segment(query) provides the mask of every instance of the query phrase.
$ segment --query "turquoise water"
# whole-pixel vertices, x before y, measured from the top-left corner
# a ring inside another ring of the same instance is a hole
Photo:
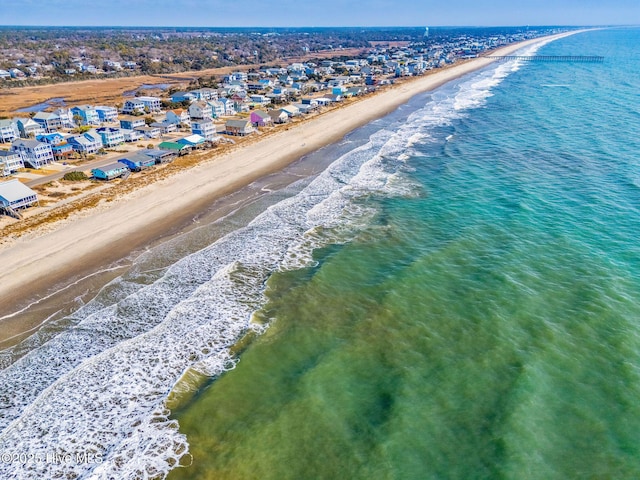
[[[228,198],[230,212],[221,221],[198,215],[193,226],[166,243],[147,249],[84,305],[90,291],[78,298],[79,307],[50,320],[29,339],[0,353],[0,478],[191,479],[640,479],[640,247],[636,237],[640,229],[640,28],[583,32],[521,52],[528,55],[604,55],[604,63],[499,63],[415,98],[394,113],[346,136],[339,144],[322,149],[279,176],[252,184],[249,195]]]
[[[603,64],[535,63],[501,67],[505,76],[486,72],[411,102],[417,110],[397,128],[411,131],[393,150],[380,155],[381,167],[405,190],[372,192],[355,200],[367,213],[367,220],[348,241],[316,249],[314,266],[272,275],[267,284],[268,302],[260,314],[272,322],[270,329],[245,350],[237,367],[206,387],[176,415],[194,458],[190,467],[173,471],[170,478],[263,479],[378,479],[503,478],[507,479],[640,478],[640,248],[637,237],[640,227],[640,30],[605,30],[578,34],[540,47],[539,55],[605,55]],[[446,121],[424,121],[442,114]]]

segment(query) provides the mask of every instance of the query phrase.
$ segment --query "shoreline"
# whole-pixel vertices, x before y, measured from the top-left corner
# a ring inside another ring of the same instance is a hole
[[[480,57],[424,76],[412,78],[384,91],[258,139],[152,184],[77,214],[46,228],[44,233],[37,228],[15,240],[11,245],[0,247],[0,261],[4,273],[0,291],[0,318],[18,310],[37,297],[45,295],[55,287],[90,274],[124,259],[148,245],[170,237],[191,223],[192,219],[213,203],[267,175],[275,173],[306,155],[341,139],[349,132],[391,112],[418,94],[428,91],[493,63],[494,59]],[[534,39],[506,46],[491,53],[507,54],[529,45],[571,35],[579,31]],[[0,343],[19,332],[20,325],[7,326],[11,318],[0,320]],[[22,334],[29,330],[30,326],[23,326]]]

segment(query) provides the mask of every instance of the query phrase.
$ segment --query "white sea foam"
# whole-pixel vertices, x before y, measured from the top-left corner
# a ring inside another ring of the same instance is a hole
[[[407,180],[404,168],[412,155],[412,145],[429,137],[430,128],[446,124],[459,116],[462,109],[478,106],[507,72],[502,66],[462,81],[453,93],[433,94],[433,100],[396,128],[377,131],[366,143],[345,154],[296,195],[269,208],[248,225],[229,234],[204,249],[187,256],[167,268],[138,271],[136,278],[114,280],[98,300],[90,302],[74,314],[73,326],[0,371],[0,452],[28,452],[39,458],[67,459],[53,462],[0,463],[0,478],[53,478],[130,479],[163,477],[188,451],[188,443],[169,416],[165,400],[178,379],[190,367],[212,377],[233,367],[235,361],[228,348],[250,329],[262,329],[250,322],[253,313],[264,304],[264,284],[272,272],[313,265],[313,251],[322,246],[350,241],[378,213],[367,199],[371,196],[416,195],[420,187]]]

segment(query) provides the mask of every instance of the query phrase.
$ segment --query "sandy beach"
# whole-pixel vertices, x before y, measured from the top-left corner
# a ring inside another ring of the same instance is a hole
[[[214,200],[235,191],[265,175],[279,170],[302,156],[340,139],[348,132],[390,112],[417,94],[428,91],[463,75],[486,66],[496,60],[477,58],[431,74],[407,80],[387,90],[269,135],[251,142],[226,154],[218,155],[199,165],[100,205],[89,212],[84,211],[40,232],[36,230],[0,247],[0,264],[4,265],[0,287],[0,317],[16,310],[32,299],[69,279],[81,277],[126,256],[130,253],[173,232]],[[0,342],[16,333],[21,325],[11,325],[9,319],[0,320]],[[542,39],[536,39],[502,48],[493,54],[505,55]]]

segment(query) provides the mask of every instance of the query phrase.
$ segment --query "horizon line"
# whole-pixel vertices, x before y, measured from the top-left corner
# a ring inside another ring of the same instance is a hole
[[[56,25],[34,24],[0,24],[0,28],[12,27],[33,28],[153,28],[172,29],[179,28],[202,29],[302,29],[329,28],[360,28],[364,29],[391,28],[424,28],[427,26],[430,28],[541,28],[551,28],[555,27],[574,28],[617,27],[633,27],[640,26],[640,24],[596,24],[590,25],[568,24],[546,24],[534,25],[530,24],[512,25],[370,25],[366,26],[362,25],[340,25],[270,26],[249,25],[243,26],[226,26],[164,25]]]

